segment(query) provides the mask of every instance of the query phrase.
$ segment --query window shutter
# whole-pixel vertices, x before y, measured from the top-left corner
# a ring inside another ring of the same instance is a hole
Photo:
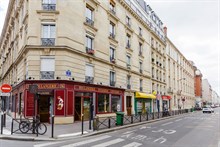
[[[42,58],[41,61],[41,71],[55,71],[55,60],[52,58]]]
[[[85,76],[94,77],[94,75],[93,66],[91,65],[86,65],[86,67]]]

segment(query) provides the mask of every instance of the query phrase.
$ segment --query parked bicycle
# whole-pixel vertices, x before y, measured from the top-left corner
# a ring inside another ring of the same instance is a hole
[[[43,135],[46,133],[47,129],[46,125],[45,124],[40,122],[38,118],[36,121],[34,126],[34,121],[32,122],[28,119],[24,120],[26,121],[21,121],[19,124],[19,129],[22,133],[26,133],[31,130],[31,131],[34,130],[38,133],[38,134]]]

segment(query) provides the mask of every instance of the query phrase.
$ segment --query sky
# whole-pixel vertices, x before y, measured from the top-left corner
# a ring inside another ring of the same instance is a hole
[[[192,60],[200,71],[202,72],[203,78],[208,80],[213,90],[214,90],[220,95],[220,25],[219,21],[220,17],[220,0],[144,0],[149,4],[153,10],[159,17],[167,28],[168,33],[168,37],[188,60]],[[8,3],[9,0],[0,0],[0,34],[2,29]]]

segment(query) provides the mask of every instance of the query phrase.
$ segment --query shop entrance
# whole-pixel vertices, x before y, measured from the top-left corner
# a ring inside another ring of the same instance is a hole
[[[83,93],[77,92],[75,95],[75,110],[74,115],[75,121],[80,121],[81,119],[82,114],[84,114],[84,120],[89,120],[90,112],[90,101],[92,104],[92,93]]]
[[[38,109],[39,110],[38,113],[40,117],[40,122],[49,122],[50,112],[49,114],[50,104],[50,95],[41,95],[39,96],[40,98],[38,104],[39,108],[38,106]]]
[[[129,117],[132,113],[132,97],[130,96],[126,96],[126,102],[127,114]]]

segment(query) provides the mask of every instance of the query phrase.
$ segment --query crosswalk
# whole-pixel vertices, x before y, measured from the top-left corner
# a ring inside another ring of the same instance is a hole
[[[71,144],[65,145],[60,147],[76,147],[80,146],[85,147],[104,147],[113,146],[130,147],[138,147],[142,145],[141,143],[135,142],[128,143],[124,140],[126,139],[118,138],[105,141],[107,140],[105,139],[109,139],[112,137],[108,135],[103,135],[105,136],[102,136],[86,140],[85,140]],[[119,143],[123,143],[121,144],[119,146]]]

